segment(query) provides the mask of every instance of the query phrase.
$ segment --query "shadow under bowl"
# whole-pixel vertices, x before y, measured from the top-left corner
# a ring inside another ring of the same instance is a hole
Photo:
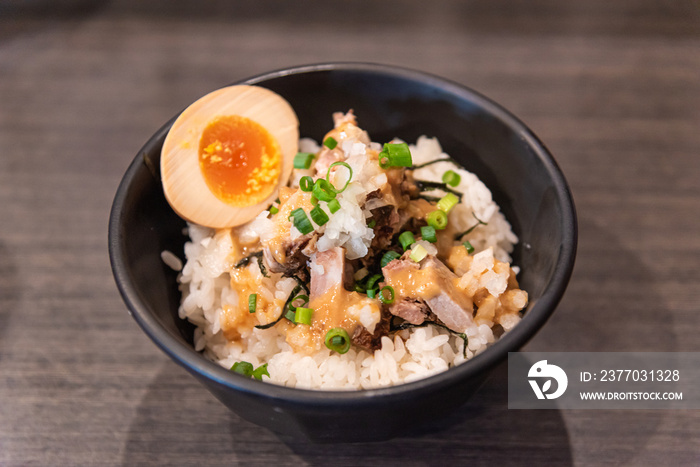
[[[175,273],[161,261],[160,253],[166,249],[183,258],[185,222],[174,213],[164,198],[159,173],[160,152],[165,137],[175,118],[166,123],[143,147],[126,172],[114,199],[109,226],[109,253],[115,280],[129,311],[148,336],[176,362],[185,368],[225,405],[245,419],[285,435],[304,437],[317,442],[348,442],[386,440],[457,409],[477,390],[492,368],[532,338],[555,309],[568,283],[576,254],[577,230],[574,202],[563,175],[548,150],[522,122],[494,102],[461,85],[425,73],[383,65],[350,63],[336,63],[305,66],[267,73],[235,84],[252,84],[269,88],[287,99],[300,117],[300,135],[320,140],[331,125],[331,113],[353,109],[363,127],[375,141],[384,142],[396,137],[413,143],[421,134],[438,138],[444,150],[485,183],[520,239],[512,255],[514,264],[520,266],[519,283],[529,293],[529,302],[521,322],[485,351],[464,364],[423,380],[381,389],[336,392],[295,389],[244,378],[208,360],[193,350],[193,325],[178,318],[179,294]]]

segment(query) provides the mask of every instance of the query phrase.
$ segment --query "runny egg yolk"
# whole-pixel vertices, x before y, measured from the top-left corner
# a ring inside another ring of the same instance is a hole
[[[221,116],[209,122],[202,132],[198,152],[200,169],[207,185],[213,194],[224,202],[237,207],[250,206],[261,202],[271,194],[277,186],[281,171],[281,150],[277,141],[264,127],[250,119],[240,116]]]

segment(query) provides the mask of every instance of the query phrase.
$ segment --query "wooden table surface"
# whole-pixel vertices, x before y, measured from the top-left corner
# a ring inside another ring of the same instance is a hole
[[[207,92],[235,80],[282,67],[326,61],[367,61],[399,65],[434,73],[470,86],[505,106],[527,123],[551,149],[570,183],[579,214],[580,238],[577,264],[567,292],[555,315],[525,349],[541,351],[699,351],[700,323],[700,4],[695,1],[589,1],[481,2],[400,0],[383,1],[171,1],[11,0],[0,3],[0,465],[446,465],[453,460],[467,466],[490,465],[700,465],[700,411],[634,410],[508,411],[505,366],[500,367],[475,398],[457,412],[447,429],[438,423],[412,435],[384,443],[321,446],[288,440],[236,417],[151,343],[128,314],[112,279],[107,252],[107,220],[113,196],[126,167],[150,135],[180,109]]]

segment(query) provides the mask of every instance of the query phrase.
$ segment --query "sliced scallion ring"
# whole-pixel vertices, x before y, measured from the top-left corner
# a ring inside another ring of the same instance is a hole
[[[288,309],[284,315],[285,318],[293,323],[294,323],[295,311],[293,311],[290,309]],[[295,309],[296,311],[296,308]]]
[[[408,231],[404,231],[399,235],[398,239],[404,251],[406,251],[414,242],[415,244],[415,238],[412,232]]]
[[[295,313],[294,318],[294,322],[299,324],[303,324],[310,325],[312,319],[313,313],[313,309],[304,307],[297,307]]]
[[[254,369],[253,365],[250,363],[245,361],[241,361],[233,364],[233,366],[229,369],[232,371],[243,375],[248,377],[252,376]]]
[[[330,185],[333,189],[335,193],[342,193],[347,187],[352,179],[353,171],[351,167],[348,163],[342,161],[338,161],[331,164],[328,169],[326,179]],[[336,166],[342,166],[348,168],[349,174],[344,186],[340,189],[336,189],[334,185],[330,181],[331,170]]]
[[[423,240],[433,243],[437,242],[435,227],[429,225],[427,226],[422,226],[421,229],[421,236]]]
[[[329,221],[329,217],[322,209],[320,205],[316,205],[309,213],[313,222],[320,226],[324,225]]]
[[[313,188],[314,182],[311,176],[303,176],[299,181],[299,185],[300,189],[304,192],[311,192]]]
[[[436,210],[428,214],[426,218],[427,223],[435,229],[437,230],[441,230],[445,229],[448,223],[447,215],[444,211],[440,210]]]
[[[366,288],[367,290],[374,289],[375,284],[382,279],[384,277],[380,274],[373,274],[366,282]]]
[[[379,155],[379,161],[380,167],[385,169],[391,167],[410,167],[413,165],[412,158],[408,145],[405,143],[385,143],[383,149]]]
[[[412,250],[409,256],[413,261],[418,262],[422,261],[428,254],[426,248],[419,244],[417,244]]]
[[[351,340],[349,335],[345,329],[341,328],[333,328],[327,332],[324,342],[327,348],[338,353],[343,354],[349,350],[351,346]]]
[[[400,254],[395,251],[391,250],[390,250],[385,253],[384,254],[381,259],[380,262],[381,267],[383,268],[390,262],[395,259],[396,259],[400,258]]]
[[[329,201],[327,205],[331,213],[335,213],[342,207],[337,199],[331,199],[333,200]]]
[[[314,229],[306,214],[302,208],[298,208],[291,211],[289,218],[293,223],[293,224],[301,233],[305,235],[313,231]]]
[[[380,289],[378,294],[379,296],[380,301],[385,304],[392,304],[394,301],[395,297],[395,293],[393,287],[389,286],[385,286]],[[390,294],[388,298],[384,292],[386,291]]]
[[[332,200],[336,197],[336,193],[332,185],[325,179],[317,179],[312,190],[313,195],[319,200],[328,202]]]
[[[309,169],[313,160],[315,156],[313,153],[298,152],[295,156],[293,161],[293,165],[295,169]]]
[[[323,142],[323,145],[332,150],[336,147],[338,143],[336,139],[332,137],[328,136]]]
[[[294,302],[298,300],[302,300],[303,301],[302,306],[306,305],[309,301],[309,296],[300,294],[292,298],[289,302],[288,309],[295,312],[297,307],[293,305]]]
[[[437,208],[445,213],[449,213],[459,202],[459,198],[455,194],[451,193],[447,193],[446,195],[437,202]]]
[[[442,177],[442,181],[448,185],[453,186],[451,187],[456,187],[460,184],[461,180],[461,176],[453,170],[449,170],[444,173]]]

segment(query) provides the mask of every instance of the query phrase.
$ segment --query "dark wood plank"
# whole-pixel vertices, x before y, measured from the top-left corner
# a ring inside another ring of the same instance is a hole
[[[697,351],[700,328],[700,131],[700,11],[695,2],[632,1],[438,2],[403,1],[293,2],[278,0],[227,2],[66,0],[52,3],[5,1],[0,11],[0,238],[0,465],[317,465],[332,459],[338,465],[441,465],[451,461],[481,465],[697,465],[700,460],[700,411],[509,411],[506,406],[506,373],[502,366],[475,398],[449,418],[403,438],[380,444],[318,446],[286,440],[233,415],[155,347],[127,314],[112,280],[107,253],[107,221],[112,198],[124,170],[147,138],[176,112],[207,91],[249,75],[291,65],[338,60],[374,61],[422,69],[468,85],[503,104],[529,124],[551,149],[568,178],[577,204],[580,224],[579,256],[571,285],[556,314],[526,349],[546,351]]]

